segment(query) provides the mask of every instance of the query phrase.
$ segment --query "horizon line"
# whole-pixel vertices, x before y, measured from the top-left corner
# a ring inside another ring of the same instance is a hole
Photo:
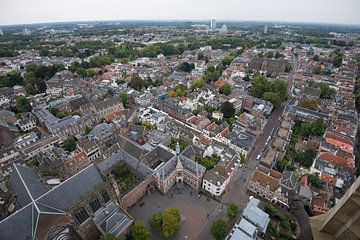
[[[339,23],[331,22],[324,22],[302,21],[297,21],[275,20],[252,20],[230,19],[217,18],[201,19],[172,19],[167,19],[114,19],[92,20],[68,20],[54,21],[42,22],[20,23],[14,23],[0,24],[0,26],[4,27],[11,26],[32,25],[51,24],[82,23],[105,22],[133,22],[137,21],[154,22],[204,22],[209,21],[209,22],[213,19],[220,22],[237,22],[260,23],[268,23],[291,24],[295,24],[318,25],[330,25],[345,26],[360,27],[360,23],[349,23],[337,22]]]

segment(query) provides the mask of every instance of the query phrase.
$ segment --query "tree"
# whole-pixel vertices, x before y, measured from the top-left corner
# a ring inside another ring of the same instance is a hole
[[[64,140],[63,147],[64,149],[71,152],[72,150],[73,152],[76,148],[76,138],[73,136],[68,137],[65,141]]]
[[[265,209],[264,209],[266,213],[268,213],[270,217],[274,217],[274,216],[276,212],[276,210],[273,205],[269,204],[268,203],[265,207]]]
[[[23,85],[23,78],[20,73],[19,71],[14,70],[4,76],[0,76],[0,87],[6,86],[8,87],[12,87],[16,85]]]
[[[129,99],[128,94],[126,92],[122,92],[119,94],[119,98],[120,97],[122,102],[125,107],[127,106]]]
[[[113,235],[109,234],[104,234],[106,235],[102,235],[100,238],[100,240],[119,240],[119,238]]]
[[[174,237],[178,234],[180,230],[180,226],[181,216],[179,209],[175,208],[166,208],[163,213],[162,235],[162,237],[165,239],[170,239]]]
[[[36,80],[35,85],[36,88],[39,93],[45,93],[47,88],[45,80],[41,79],[37,79],[39,80]]]
[[[36,90],[34,86],[32,86],[34,85],[30,83],[26,83],[25,86],[26,93],[29,95],[34,95],[36,94]]]
[[[220,93],[225,95],[227,96],[231,94],[231,87],[229,83],[225,83],[224,85],[220,87],[219,91]]]
[[[134,89],[138,91],[142,91],[140,90],[142,89],[144,85],[142,84],[144,84],[143,81],[138,75],[134,74],[130,82],[130,86]]]
[[[145,119],[142,123],[142,127],[143,125],[146,129],[151,130],[156,128],[152,123],[146,120]]]
[[[132,228],[131,231],[131,239],[134,240],[151,240],[151,235],[147,228],[145,227],[144,223],[140,222],[136,222]]]
[[[224,115],[224,118],[230,118],[235,116],[235,109],[233,104],[228,101],[227,101],[223,103],[222,106],[221,110]]]
[[[222,240],[226,237],[227,227],[227,226],[224,220],[223,219],[219,219],[219,220],[214,221],[211,227],[210,232],[213,238],[213,239],[218,240]]]
[[[234,203],[230,203],[230,205],[228,207],[227,211],[227,215],[230,220],[234,220],[236,217],[239,211],[239,206]]]
[[[281,101],[280,97],[276,93],[272,92],[265,92],[262,97],[263,100],[268,101],[272,103],[274,107],[278,107],[280,105]]]
[[[264,93],[270,91],[270,84],[267,80],[265,76],[261,75],[256,75],[251,82],[251,92],[254,97],[261,98]]]
[[[152,228],[160,233],[162,232],[163,218],[162,213],[158,212],[160,213],[156,213],[151,216],[148,221],[150,226],[152,227],[150,228]]]
[[[322,182],[322,181],[319,176],[318,174],[308,174],[307,177],[308,175],[308,180],[311,185],[317,188],[319,188],[321,186]]]
[[[300,104],[301,107],[316,111],[318,108],[318,101],[314,99],[305,99],[301,101]]]
[[[16,107],[17,111],[20,112],[30,112],[32,108],[30,104],[25,96],[20,96],[17,98]]]
[[[184,72],[186,72],[190,73],[195,67],[194,63],[191,63],[191,64],[187,62],[182,62],[182,63],[178,65],[177,70]]]

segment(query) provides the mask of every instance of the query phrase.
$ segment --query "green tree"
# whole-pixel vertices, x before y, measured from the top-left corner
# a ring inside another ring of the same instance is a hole
[[[26,97],[22,96],[19,96],[17,99],[16,104],[16,108],[18,112],[30,112],[32,108]]]
[[[270,204],[266,204],[264,209],[266,213],[268,213],[271,218],[275,216],[276,212],[276,210],[274,206]]]
[[[187,62],[182,62],[182,63],[178,65],[177,70],[184,72],[186,72],[190,73],[195,67],[194,63],[191,63],[191,64]]]
[[[274,107],[278,107],[280,105],[281,101],[280,97],[276,93],[272,92],[265,92],[262,97],[263,100],[268,101],[272,103]]]
[[[142,127],[143,125],[146,129],[151,130],[156,128],[156,126],[155,126],[150,122],[146,120],[145,119],[142,123]]]
[[[236,218],[239,211],[239,206],[234,203],[230,203],[230,205],[228,207],[227,211],[227,215],[230,220],[234,220]]]
[[[160,213],[156,213],[151,216],[148,221],[150,226],[152,227],[150,228],[152,228],[160,233],[162,232],[163,218],[162,213],[158,212]]]
[[[317,188],[319,188],[321,186],[322,182],[318,174],[308,174],[307,177],[308,175],[308,180],[311,185]]]
[[[228,101],[227,101],[223,103],[221,109],[222,113],[224,114],[224,118],[230,118],[235,116],[235,109],[233,104]]]
[[[145,227],[144,223],[140,222],[136,222],[132,228],[131,231],[131,239],[134,240],[151,240],[151,235],[147,228]]]
[[[71,152],[72,150],[73,152],[76,148],[76,138],[73,136],[68,137],[65,141],[64,140],[63,147],[64,149]]]
[[[109,234],[104,234],[106,235],[102,235],[100,238],[100,240],[121,240],[119,238],[113,235]]]
[[[125,107],[128,105],[129,101],[129,97],[127,93],[126,92],[122,92],[119,94],[119,98],[120,97],[122,102]]]
[[[32,85],[34,84],[28,83],[26,84],[25,85],[25,89],[27,94],[30,95],[34,95],[36,94],[36,90],[34,86]]]
[[[180,226],[181,216],[179,209],[175,208],[166,208],[163,213],[162,235],[162,237],[165,239],[170,239],[174,237],[178,234],[180,230]]]
[[[225,239],[227,231],[227,227],[226,223],[223,219],[219,219],[219,220],[214,221],[212,225],[210,230],[211,236],[212,236],[214,240],[221,240]]]
[[[144,84],[142,79],[136,74],[134,74],[130,82],[130,86],[134,89],[138,91],[141,91],[142,87],[143,89]]]
[[[270,84],[267,80],[265,76],[261,75],[256,75],[251,82],[251,92],[253,96],[258,98],[262,98],[263,94],[270,91]]]
[[[227,96],[231,94],[231,87],[229,83],[225,83],[224,85],[220,87],[219,92],[219,93],[223,94]]]

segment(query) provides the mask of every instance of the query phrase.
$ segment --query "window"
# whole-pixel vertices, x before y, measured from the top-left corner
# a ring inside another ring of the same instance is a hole
[[[75,213],[75,217],[78,223],[80,224],[84,222],[89,216],[86,210],[82,207]]]
[[[101,204],[98,198],[94,198],[94,199],[90,201],[90,204],[89,202],[91,209],[92,207],[92,211],[95,213],[100,207],[101,209]]]
[[[106,203],[110,201],[110,198],[107,192],[104,190],[101,194],[104,201]]]

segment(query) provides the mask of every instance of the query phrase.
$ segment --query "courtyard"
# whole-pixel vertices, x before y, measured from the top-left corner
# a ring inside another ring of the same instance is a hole
[[[172,207],[180,209],[181,214],[183,219],[180,228],[180,233],[176,239],[210,239],[210,227],[213,221],[219,218],[225,218],[226,214],[226,206],[202,194],[199,197],[198,192],[184,183],[180,188],[176,184],[170,189],[166,195],[162,195],[159,191],[154,191],[149,195],[144,196],[140,201],[129,210],[130,215],[134,217],[135,221],[143,221],[151,232],[153,239],[161,239],[160,235],[151,229],[148,223],[149,217],[158,212],[162,212],[166,208]]]

